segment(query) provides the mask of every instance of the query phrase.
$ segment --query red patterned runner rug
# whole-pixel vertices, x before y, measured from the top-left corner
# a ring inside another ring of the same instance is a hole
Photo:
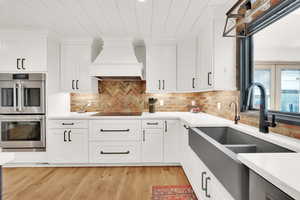
[[[196,196],[191,186],[153,186],[152,189],[152,200],[197,200]]]

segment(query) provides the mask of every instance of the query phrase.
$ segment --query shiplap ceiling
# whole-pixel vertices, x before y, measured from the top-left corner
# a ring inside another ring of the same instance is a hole
[[[177,38],[192,34],[197,34],[203,14],[208,5],[225,3],[227,0],[145,0],[145,2],[140,2],[137,0],[0,0],[0,28],[35,29],[35,28],[46,29],[60,36],[67,37],[77,37],[88,36],[92,37],[111,36],[129,36],[139,38]]]

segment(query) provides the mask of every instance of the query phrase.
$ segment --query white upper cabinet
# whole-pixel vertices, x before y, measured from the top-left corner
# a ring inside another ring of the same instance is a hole
[[[198,90],[199,85],[197,77],[197,49],[198,45],[197,43],[198,41],[196,37],[194,38],[190,38],[183,40],[179,41],[178,44],[177,54],[178,56],[177,60],[178,64],[177,69],[177,90],[180,91],[193,91]]]
[[[43,32],[16,31],[0,31],[0,72],[21,72],[19,73],[28,72],[43,72],[47,71],[47,34]]]
[[[171,42],[167,41],[167,42],[152,43],[148,43],[146,47],[147,61],[146,71],[147,89],[148,92],[167,92],[176,91],[177,87],[176,88],[177,83],[176,79],[177,57],[177,46],[175,42]]]
[[[199,45],[198,43],[199,48],[198,57],[198,77],[200,81],[200,90],[204,90],[213,89],[214,83],[214,76],[213,61],[214,57],[213,52],[213,43],[214,45],[213,36],[214,36],[213,19],[209,19],[211,20],[207,20],[200,31],[199,36]]]
[[[215,90],[236,90],[236,79],[235,74],[236,70],[235,57],[235,38],[223,38],[223,31],[225,19],[225,14],[224,16],[219,14],[225,12],[219,12],[219,10],[224,8],[214,7],[207,10],[205,16],[206,18],[201,26],[198,37],[199,42],[198,43],[198,78],[200,81],[200,91]]]
[[[79,42],[75,42],[64,42],[61,47],[61,89],[66,92],[97,92],[97,79],[89,76],[89,72],[88,70],[91,63],[91,42],[89,41]]]

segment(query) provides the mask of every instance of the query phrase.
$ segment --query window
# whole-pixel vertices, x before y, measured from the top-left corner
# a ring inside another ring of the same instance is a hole
[[[275,114],[278,121],[290,124],[300,125],[300,58],[299,54],[300,50],[300,1],[292,0],[279,1],[276,5],[271,7],[259,17],[247,24],[246,29],[240,34],[246,36],[242,38],[238,38],[239,47],[240,77],[241,105],[241,110],[245,112],[247,108],[248,88],[254,82],[259,82],[265,86],[267,95],[267,102],[270,114]],[[254,89],[252,95],[252,102],[249,108],[251,110],[256,111],[260,103],[260,95],[259,90]]]
[[[278,101],[279,103],[278,108],[279,106],[280,111],[285,112],[294,112],[299,113],[299,106],[300,100],[299,102],[300,95],[299,97],[300,91],[300,66],[298,67],[289,68],[288,66],[283,66],[278,69],[279,77],[278,81],[280,84],[278,90],[279,95],[277,95],[279,99]]]
[[[273,110],[277,110],[283,112],[292,112],[299,113],[300,99],[300,65],[290,64],[260,64],[256,63],[254,71],[254,82],[258,82],[264,85],[266,89],[267,95],[267,103],[268,109]],[[260,104],[260,93],[257,87],[254,91],[253,100],[253,108],[258,109]]]
[[[272,83],[272,69],[267,67],[261,66],[256,65],[256,67],[254,73],[254,82],[258,82],[264,85],[266,89],[267,97],[267,107],[268,109],[272,109],[273,107],[273,100],[271,104],[271,97],[273,97],[273,92],[271,92],[271,88],[272,90],[274,86],[274,83]],[[260,104],[260,92],[258,88],[256,88],[254,89],[253,102],[253,107],[258,109]]]

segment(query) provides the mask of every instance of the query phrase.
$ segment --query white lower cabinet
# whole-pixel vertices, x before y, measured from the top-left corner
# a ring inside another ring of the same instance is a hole
[[[163,129],[145,129],[143,130],[142,143],[142,161],[145,162],[162,162],[163,160]]]
[[[50,163],[88,163],[88,129],[48,129],[47,140],[47,145],[48,159]]]
[[[179,149],[178,150],[179,142],[179,130],[180,124],[178,120],[165,120],[164,123],[164,162],[169,163],[176,163],[180,162]]]
[[[90,163],[123,163],[140,162],[140,151],[141,153],[140,146],[140,142],[116,142],[118,141],[110,142],[101,142],[93,141],[91,142],[90,143],[89,151],[90,159]]]

